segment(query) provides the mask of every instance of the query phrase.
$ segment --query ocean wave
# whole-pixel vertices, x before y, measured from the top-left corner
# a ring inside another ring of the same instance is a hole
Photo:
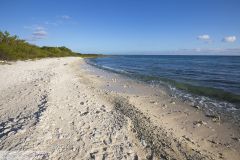
[[[108,66],[103,65],[99,65],[96,63],[94,63],[88,60],[86,60],[86,63],[96,67],[102,69],[110,71],[117,73],[123,73],[127,74],[130,72],[125,71],[125,70],[113,68]]]

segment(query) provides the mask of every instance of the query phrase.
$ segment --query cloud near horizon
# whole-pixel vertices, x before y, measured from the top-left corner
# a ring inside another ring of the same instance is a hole
[[[197,48],[193,49],[185,49],[179,50],[176,52],[182,53],[193,54],[199,55],[197,54],[204,55],[239,55],[240,53],[240,48]]]
[[[152,55],[224,55],[235,56],[233,55],[239,56],[240,54],[240,48],[194,48],[190,49],[178,49],[174,50],[158,51],[141,51],[123,52],[119,52],[119,54],[135,54]]]
[[[235,36],[226,36],[228,37],[224,37],[222,40],[222,42],[226,42],[231,43],[235,42],[237,39],[237,37]]]

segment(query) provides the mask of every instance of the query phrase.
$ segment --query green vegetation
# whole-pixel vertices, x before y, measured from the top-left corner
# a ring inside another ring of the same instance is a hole
[[[3,32],[0,31],[0,60],[5,60],[9,61],[18,60],[22,60],[39,58],[52,57],[60,57],[73,56],[77,56],[85,58],[92,58],[97,57],[103,55],[91,54],[82,54],[74,52],[67,48],[63,46],[61,47],[48,47],[46,46],[40,47],[29,43],[24,40],[19,39],[16,35],[12,36],[7,31]]]

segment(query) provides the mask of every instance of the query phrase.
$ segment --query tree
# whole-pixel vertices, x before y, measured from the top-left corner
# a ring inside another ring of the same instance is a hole
[[[0,42],[2,42],[5,36],[3,32],[1,30],[0,32]]]

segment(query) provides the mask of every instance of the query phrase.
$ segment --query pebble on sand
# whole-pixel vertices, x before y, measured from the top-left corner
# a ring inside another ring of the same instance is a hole
[[[194,126],[195,126],[199,127],[203,125],[207,125],[207,123],[201,120],[193,122]]]

